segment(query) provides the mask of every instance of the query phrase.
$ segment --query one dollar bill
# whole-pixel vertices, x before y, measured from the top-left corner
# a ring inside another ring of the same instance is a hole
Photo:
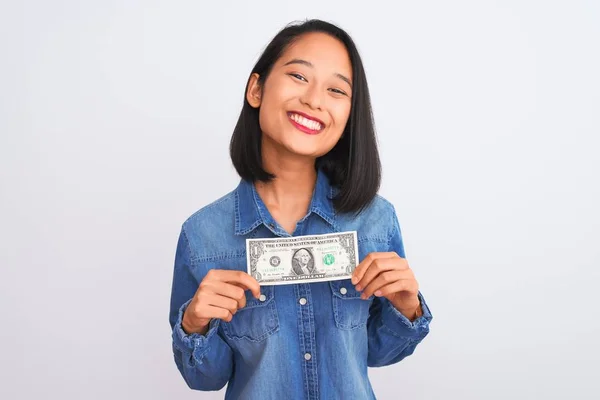
[[[260,285],[280,285],[349,279],[358,264],[358,251],[356,231],[338,233],[292,237],[288,238],[246,239],[247,263],[248,273],[256,279]]]

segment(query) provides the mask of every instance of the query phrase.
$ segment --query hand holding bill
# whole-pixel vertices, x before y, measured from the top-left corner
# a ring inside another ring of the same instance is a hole
[[[421,312],[420,303],[418,298],[419,286],[412,271],[409,266],[406,259],[401,257],[396,252],[375,252],[367,255],[363,261],[357,266],[353,273],[351,281],[355,286],[357,291],[362,291],[361,299],[366,299],[373,295],[388,299],[397,310],[408,318],[412,319]]]
[[[192,300],[188,306],[183,316],[182,327],[185,333],[198,333],[204,335],[208,330],[210,321],[216,318],[229,323],[238,310],[246,306],[245,290],[250,290],[256,299],[260,297],[260,287],[257,281],[245,272],[233,270],[223,270],[213,269],[208,272],[200,284]]]

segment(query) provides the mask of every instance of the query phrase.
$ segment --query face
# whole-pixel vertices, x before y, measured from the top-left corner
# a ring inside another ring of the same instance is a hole
[[[297,260],[298,258],[302,265],[307,265],[310,259],[310,256],[307,251],[303,250],[300,250],[297,255]]]
[[[252,107],[260,107],[259,116],[260,124],[263,135],[263,154],[270,154],[270,149],[276,149],[279,154],[286,153],[314,158],[322,156],[331,150],[340,139],[350,115],[352,91],[352,67],[346,47],[335,38],[323,33],[311,33],[300,36],[284,53],[274,65],[263,86],[259,84],[257,75],[251,76],[247,98]]]

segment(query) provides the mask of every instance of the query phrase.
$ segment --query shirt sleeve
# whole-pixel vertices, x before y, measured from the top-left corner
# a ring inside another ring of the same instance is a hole
[[[412,322],[402,314],[386,299],[376,297],[372,303],[367,327],[368,331],[368,366],[373,367],[385,366],[396,363],[413,353],[418,344],[429,334],[429,325],[432,319],[432,314],[421,292],[417,294],[424,314]],[[395,212],[393,212],[393,223],[392,232],[389,239],[389,251],[394,251],[401,257],[405,258],[405,254],[400,227]]]
[[[220,320],[215,319],[211,321],[208,332],[204,335],[194,333],[187,335],[181,326],[184,313],[191,301],[200,283],[191,272],[192,260],[190,246],[184,228],[182,228],[178,242],[175,260],[169,320],[172,330],[172,347],[176,365],[185,381],[191,389],[206,391],[219,390],[225,386],[231,375],[233,368],[233,357],[232,350],[219,334]],[[199,279],[201,281],[206,273],[205,271]]]

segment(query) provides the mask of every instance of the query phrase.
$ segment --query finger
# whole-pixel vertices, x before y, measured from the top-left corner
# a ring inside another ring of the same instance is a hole
[[[245,307],[247,303],[245,292],[244,293],[237,301],[238,301],[238,309],[241,309]]]
[[[199,305],[196,309],[194,315],[194,320],[193,322],[197,324],[199,319],[221,319],[227,322],[231,322],[233,315],[228,309],[211,305]]]
[[[215,318],[220,319],[226,322],[231,322],[233,318],[233,314],[228,310],[224,308],[215,307],[212,310],[214,314],[215,315],[211,318]]]
[[[237,284],[234,283],[230,284],[240,289],[242,294],[240,298],[237,299],[238,303],[238,308],[243,308],[245,307],[247,302],[246,297],[245,291],[247,290],[244,286]]]
[[[380,258],[373,261],[366,270],[362,278],[356,285],[356,290],[361,291],[365,289],[380,273],[390,270],[397,269],[398,260],[394,258]]]
[[[210,281],[205,284],[205,288],[211,292],[215,294],[221,295],[235,300],[238,302],[238,308],[243,308],[246,304],[245,289],[238,285],[225,282],[217,281]]]
[[[369,266],[374,260],[382,258],[389,258],[398,257],[395,252],[374,252],[367,255],[359,265],[355,269],[351,281],[354,284],[358,283],[362,278]]]
[[[416,280],[412,279],[407,279],[394,282],[384,286],[375,291],[375,295],[379,297],[391,295],[391,294],[400,292],[405,291],[416,294],[418,293],[418,284]]]
[[[373,293],[381,287],[401,279],[402,277],[402,271],[398,270],[389,270],[382,272],[378,275],[366,286],[362,290],[362,298],[366,298],[370,297]]]
[[[363,290],[362,297],[367,298],[374,294],[378,290],[383,287],[397,281],[405,279],[412,279],[413,277],[411,272],[406,270],[401,270],[393,269],[381,273],[366,286]]]
[[[260,296],[260,286],[258,282],[251,276],[247,273],[242,271],[222,271],[225,273],[222,280],[229,283],[233,283],[251,291],[254,297],[258,299]]]
[[[200,299],[200,303],[206,306],[212,306],[221,308],[226,309],[233,315],[237,312],[238,306],[238,301],[234,299],[220,295],[216,294],[203,295]]]

